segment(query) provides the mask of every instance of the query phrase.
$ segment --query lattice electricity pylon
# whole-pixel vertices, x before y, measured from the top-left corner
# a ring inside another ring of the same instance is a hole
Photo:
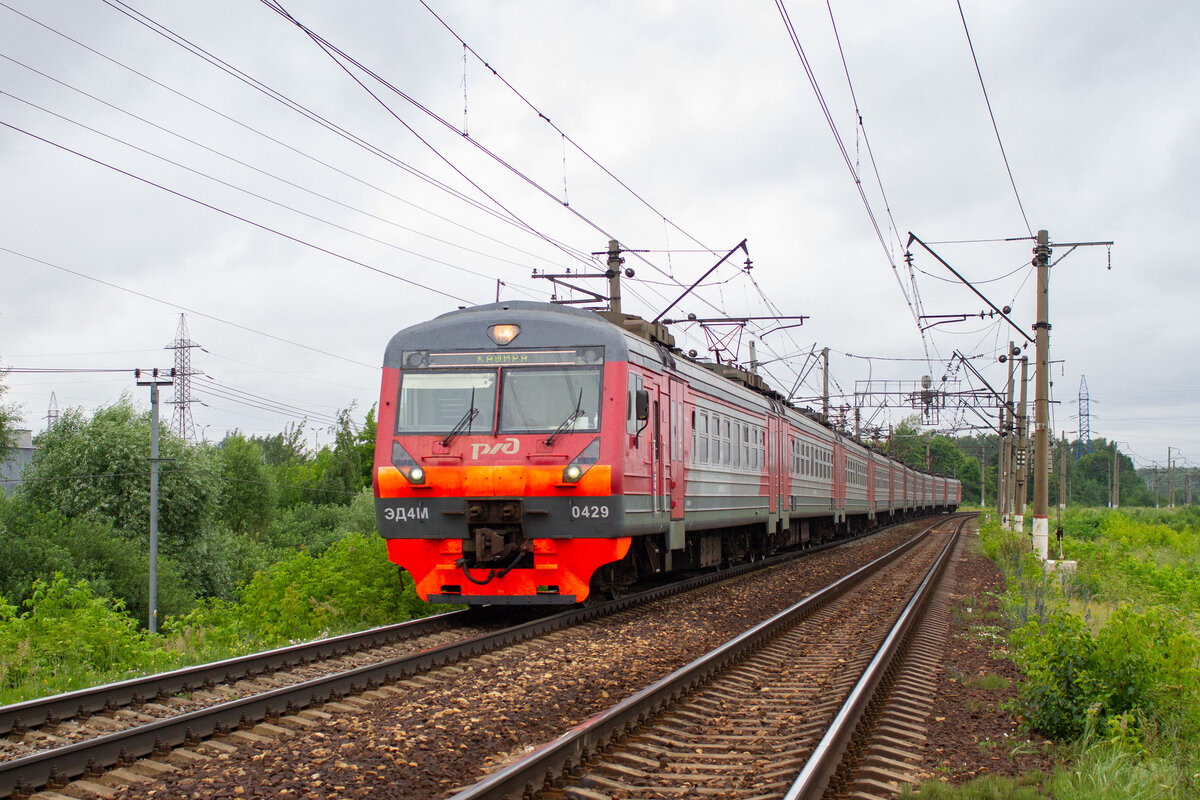
[[[1084,454],[1092,454],[1092,444],[1090,440],[1090,399],[1085,376],[1081,376],[1081,381],[1078,400],[1079,434],[1075,456],[1076,462]]]
[[[175,367],[174,398],[170,401],[174,408],[172,415],[171,427],[181,439],[193,443],[197,439],[190,405],[196,401],[190,396],[191,376],[198,373],[192,371],[190,350],[201,345],[190,340],[186,324],[185,315],[181,313],[175,340],[163,349],[171,349],[175,351]]]
[[[51,392],[47,414],[47,430],[53,427],[59,421],[60,415],[55,392]]]

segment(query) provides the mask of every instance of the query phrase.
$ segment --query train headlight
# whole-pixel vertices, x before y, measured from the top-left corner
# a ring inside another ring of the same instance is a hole
[[[392,463],[406,479],[410,485],[423,485],[426,478],[424,470],[409,453],[407,453],[398,441],[394,441],[392,451]]]
[[[508,344],[517,337],[520,331],[519,326],[514,324],[498,324],[488,327],[488,333],[491,339],[498,345],[504,346]]]
[[[563,484],[576,484],[598,460],[600,449],[600,442],[598,437],[590,442],[588,446],[563,469],[562,478]]]

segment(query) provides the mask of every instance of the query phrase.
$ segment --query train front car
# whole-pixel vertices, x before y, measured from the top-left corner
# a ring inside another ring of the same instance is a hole
[[[539,303],[515,302],[461,309],[394,335],[385,352],[374,466],[377,528],[388,544],[389,559],[412,574],[421,599],[453,603],[577,603],[587,598],[591,576],[599,566],[624,558],[632,541],[623,532],[623,505],[619,502],[622,437],[626,427],[626,344],[621,330],[587,312]]]

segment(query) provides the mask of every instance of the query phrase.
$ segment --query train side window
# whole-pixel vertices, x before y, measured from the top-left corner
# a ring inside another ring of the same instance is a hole
[[[630,374],[628,386],[627,429],[627,433],[631,435],[637,435],[640,427],[640,421],[635,418],[637,392],[643,388],[643,381],[641,375]]]
[[[691,409],[691,463],[696,464],[696,453],[700,452],[696,446],[696,409]]]
[[[725,466],[729,466],[731,462],[730,451],[730,445],[731,429],[730,422],[727,418],[722,420],[721,443],[721,463]]]
[[[698,423],[697,442],[699,447],[696,458],[697,463],[703,464],[708,463],[708,451],[709,447],[708,430],[708,416],[707,412],[699,411]]]

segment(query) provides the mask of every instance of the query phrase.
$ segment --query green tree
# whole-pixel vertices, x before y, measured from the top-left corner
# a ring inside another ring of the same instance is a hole
[[[147,536],[149,511],[149,453],[150,425],[149,412],[138,412],[127,395],[115,404],[98,409],[89,420],[79,408],[66,411],[54,426],[37,437],[33,459],[26,469],[19,493],[41,511],[56,510],[68,519],[85,518],[109,523],[127,537],[139,539]],[[160,429],[160,457],[167,460],[161,465],[159,493],[159,526],[165,553],[181,553],[198,536],[210,515],[215,497],[215,482],[208,453],[205,449],[190,446],[164,429]]]
[[[311,458],[304,440],[305,423],[302,419],[299,423],[293,422],[287,424],[283,432],[272,436],[262,437],[253,436],[249,439],[260,446],[265,464],[274,467],[305,463]]]
[[[24,497],[18,496],[0,503],[0,594],[19,604],[29,598],[36,580],[50,581],[57,572],[72,581],[86,580],[97,594],[119,599],[133,616],[144,623],[148,604],[148,543],[145,537],[132,537],[113,528],[110,522],[86,516],[68,518],[58,511],[38,509]],[[183,613],[194,604],[193,592],[176,559],[160,557],[158,574],[160,615]],[[190,557],[183,564],[200,566]]]
[[[220,495],[217,502],[217,516],[236,533],[251,532],[260,533],[270,522],[275,502],[273,485],[265,467],[262,449],[256,441],[249,440],[235,431],[222,441],[218,458],[218,476],[220,483]]]
[[[0,402],[0,462],[6,461],[15,447],[14,435],[20,419],[19,407],[15,405],[6,405]],[[1,402],[8,390],[3,380],[6,374],[5,370],[0,370],[0,400]]]
[[[322,474],[318,486],[327,493],[322,499],[326,502],[348,505],[351,499],[364,484],[363,469],[359,439],[353,428],[351,417],[353,407],[338,412],[338,424],[330,429],[335,438],[330,460]]]
[[[374,455],[377,433],[376,405],[372,405],[366,415],[363,427],[355,436],[355,442],[359,460],[362,468],[362,478],[364,487],[373,483],[374,461]]]

